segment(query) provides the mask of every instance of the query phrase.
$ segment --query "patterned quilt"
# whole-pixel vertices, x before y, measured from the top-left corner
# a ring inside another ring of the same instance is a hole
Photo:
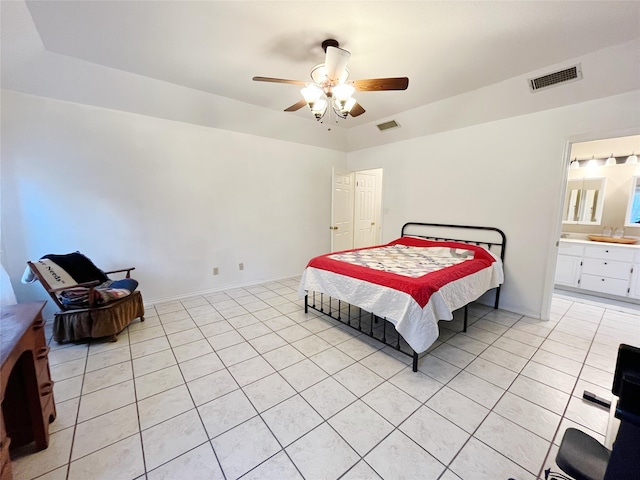
[[[329,258],[340,261],[373,269],[415,278],[458,264],[473,258],[474,252],[466,249],[442,247],[422,247],[397,244],[362,250],[356,250],[330,255]]]

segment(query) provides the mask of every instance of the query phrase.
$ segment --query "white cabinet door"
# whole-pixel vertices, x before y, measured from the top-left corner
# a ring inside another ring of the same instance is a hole
[[[582,258],[581,257],[562,255],[558,255],[555,276],[555,284],[564,285],[574,287],[578,287],[578,281],[580,277],[580,270]]]
[[[629,297],[633,298],[640,299],[640,263],[633,265],[633,270],[630,287]]]
[[[586,290],[620,296],[627,296],[627,291],[629,287],[629,281],[620,279],[599,276],[595,275],[583,274],[581,277],[580,287]]]

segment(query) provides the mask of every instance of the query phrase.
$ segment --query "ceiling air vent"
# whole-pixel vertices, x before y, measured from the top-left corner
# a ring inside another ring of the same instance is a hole
[[[401,126],[394,120],[390,120],[392,121],[385,122],[377,125],[377,126],[380,131],[385,131],[391,129],[398,128]]]
[[[552,87],[561,84],[577,81],[582,79],[581,63],[569,68],[539,77],[529,79],[529,87],[532,92]]]

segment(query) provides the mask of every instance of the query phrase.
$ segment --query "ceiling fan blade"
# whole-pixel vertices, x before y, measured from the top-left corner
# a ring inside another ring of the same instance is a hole
[[[307,105],[306,101],[303,99],[294,104],[283,111],[287,112],[291,112],[296,111],[303,107]]]
[[[254,76],[253,81],[269,82],[274,83],[280,83],[298,85],[302,85],[302,86],[306,85],[306,82],[302,81],[276,78],[268,77]]]
[[[325,67],[327,76],[330,81],[335,82],[339,81],[343,74],[351,54],[351,53],[346,50],[337,47],[329,46],[326,50]]]
[[[398,77],[394,78],[382,78],[358,80],[351,82],[357,91],[374,91],[397,90],[406,90],[408,87],[409,79],[406,77]]]
[[[365,113],[365,109],[358,103],[355,103],[351,109],[349,113],[352,117],[356,117],[364,113]]]

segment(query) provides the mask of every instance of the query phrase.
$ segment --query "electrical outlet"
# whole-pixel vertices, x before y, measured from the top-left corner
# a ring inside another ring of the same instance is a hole
[[[214,276],[219,274],[219,270],[218,267],[214,267],[213,270],[213,274]]]
[[[244,263],[239,263],[239,269],[240,271],[244,270]]]

